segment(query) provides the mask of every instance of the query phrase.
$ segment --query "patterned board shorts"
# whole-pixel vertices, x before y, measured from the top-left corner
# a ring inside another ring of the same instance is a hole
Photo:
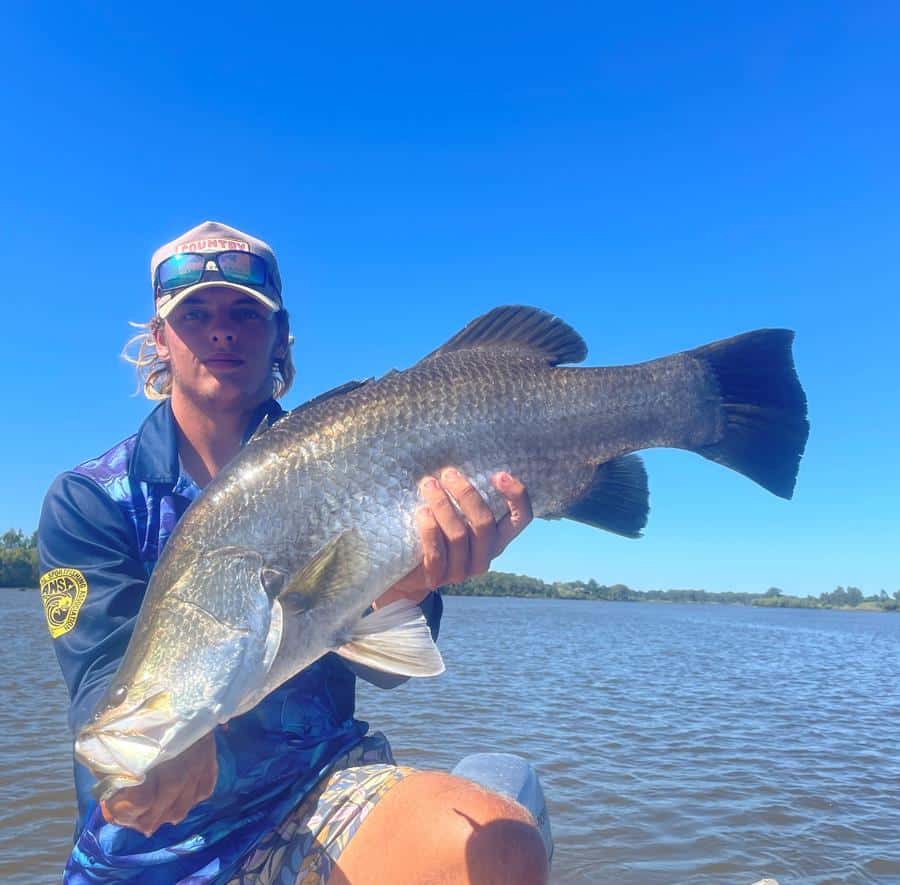
[[[264,837],[231,881],[229,885],[323,885],[330,875],[341,853],[378,801],[394,786],[415,769],[396,765],[388,742],[382,733],[374,732],[338,759],[309,795],[287,816],[280,826]]]

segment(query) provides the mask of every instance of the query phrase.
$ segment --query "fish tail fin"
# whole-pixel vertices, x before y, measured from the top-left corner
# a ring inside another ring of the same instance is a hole
[[[635,455],[627,455],[598,465],[590,485],[585,493],[558,516],[580,522],[630,538],[638,538],[647,521],[649,506],[649,496],[646,470],[641,459]]]
[[[809,434],[806,398],[796,373],[791,350],[794,333],[783,329],[765,329],[751,332],[701,347],[689,352],[709,369],[718,385],[725,422],[725,435],[716,443],[694,449],[697,453],[745,475],[776,495],[786,498],[792,497],[800,460]]]

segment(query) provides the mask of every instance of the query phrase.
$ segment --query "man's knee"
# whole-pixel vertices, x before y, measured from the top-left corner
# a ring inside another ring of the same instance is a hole
[[[543,841],[530,813],[520,804],[464,779],[449,775],[437,774],[433,783],[434,795],[442,797],[440,803],[443,835],[455,843],[471,882],[484,883],[546,883],[548,876],[548,863]]]

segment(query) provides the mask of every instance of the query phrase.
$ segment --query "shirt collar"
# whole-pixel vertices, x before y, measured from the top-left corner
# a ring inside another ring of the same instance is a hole
[[[128,474],[138,481],[176,485],[181,473],[178,452],[176,424],[169,399],[166,399],[151,412],[138,430]],[[272,423],[284,414],[284,409],[273,399],[269,399],[258,407],[249,421],[243,442],[248,439],[264,419]]]

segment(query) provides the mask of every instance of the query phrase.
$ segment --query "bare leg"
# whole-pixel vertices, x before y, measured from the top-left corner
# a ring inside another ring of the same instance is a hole
[[[519,804],[459,777],[437,772],[417,772],[402,780],[381,799],[344,850],[329,881],[333,885],[387,885],[469,885],[544,885],[548,880],[548,863],[541,837],[529,812]]]

